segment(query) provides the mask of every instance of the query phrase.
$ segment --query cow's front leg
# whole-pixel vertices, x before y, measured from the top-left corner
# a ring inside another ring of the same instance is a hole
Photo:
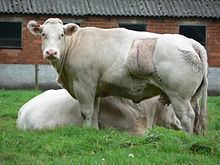
[[[80,105],[80,109],[83,119],[84,126],[89,127],[93,127],[97,129],[98,129],[98,117],[96,117],[97,109],[95,110],[96,107],[100,107],[98,106],[94,106],[95,104],[95,89],[94,89],[90,86],[82,83],[76,82],[74,82],[74,92]]]
[[[100,98],[96,97],[95,99],[94,108],[94,114],[92,120],[92,126],[97,129],[99,129],[98,123],[99,119],[98,120],[100,108]]]

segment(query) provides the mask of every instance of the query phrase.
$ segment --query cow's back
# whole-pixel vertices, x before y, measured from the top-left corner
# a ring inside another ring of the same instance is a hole
[[[85,28],[80,28],[79,33],[75,36],[78,42],[73,39],[69,42],[73,42],[77,45],[75,47],[73,46],[71,50],[69,55],[71,56],[69,61],[74,62],[76,68],[78,68],[80,64],[86,65],[94,65],[100,67],[104,67],[103,69],[111,71],[114,68],[119,66],[116,65],[121,65],[126,63],[128,54],[130,50],[132,43],[135,39],[148,38],[154,38],[160,36],[160,34],[158,34],[147,32],[140,32],[129,30],[122,28],[104,29],[92,27],[87,27]]]

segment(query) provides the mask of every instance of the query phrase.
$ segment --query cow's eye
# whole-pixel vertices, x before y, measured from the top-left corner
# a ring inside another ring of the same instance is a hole
[[[47,35],[44,33],[42,33],[42,36],[45,37]]]
[[[59,35],[58,39],[60,39],[64,37],[64,33],[63,33]]]

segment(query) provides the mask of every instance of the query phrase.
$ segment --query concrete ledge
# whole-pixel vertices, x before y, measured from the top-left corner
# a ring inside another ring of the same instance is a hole
[[[209,82],[208,87],[208,94],[211,95],[220,95],[220,68],[216,67],[211,67],[209,68],[208,79],[209,80],[208,84]]]
[[[56,72],[52,67],[51,65],[44,65],[24,64],[0,64],[0,88],[11,89],[30,89],[37,88],[44,89],[59,88],[59,87],[55,80],[56,78]]]
[[[3,88],[34,88],[35,84],[34,79],[35,81],[35,70],[34,65],[29,65],[5,64],[1,64],[0,67],[0,87]]]
[[[60,88],[56,81],[57,72],[53,69],[51,65],[41,65],[27,64],[29,65],[23,64],[0,64],[0,88],[11,89],[25,89],[32,88],[49,89],[56,88],[54,89]],[[220,68],[215,67],[211,67],[210,69],[209,67],[209,73],[208,77],[209,81],[208,92],[209,95],[220,95]]]
[[[35,83],[39,85],[37,86],[42,89],[42,88],[45,89],[59,88],[59,86],[56,81],[57,73],[54,68],[50,65],[40,65],[36,66],[38,70],[37,76],[38,78],[38,83]]]

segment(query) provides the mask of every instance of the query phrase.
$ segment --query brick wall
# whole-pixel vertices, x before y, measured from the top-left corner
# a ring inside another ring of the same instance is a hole
[[[42,58],[41,47],[41,42],[40,38],[31,34],[26,27],[28,21],[33,19],[38,20],[38,21],[43,23],[45,19],[44,17],[37,17],[31,16],[33,17],[28,16],[22,17],[24,16],[13,16],[7,15],[9,16],[4,16],[4,19],[9,20],[16,20],[17,18],[21,18],[22,24],[22,48],[14,49],[8,49],[0,48],[0,63],[3,64],[41,64],[48,63]],[[0,19],[1,21],[1,19],[3,16],[1,16]]]
[[[178,33],[179,31],[178,24],[179,26],[179,21],[178,21],[175,19],[165,19],[153,18],[155,19],[151,19],[147,20],[147,31],[158,33]]]
[[[168,18],[164,19],[154,18],[156,19],[151,19],[147,21],[147,31],[149,31],[159,33],[179,33],[179,25],[185,24],[200,25],[206,25],[206,47],[208,54],[208,58],[209,66],[212,67],[220,67],[220,22],[219,20],[199,19],[180,19]]]
[[[85,19],[83,19],[83,20],[80,24],[80,26],[85,27],[92,27],[107,28],[111,28],[118,27],[118,23],[116,19],[112,18],[104,17],[89,17]]]
[[[207,27],[207,44],[208,58],[210,66],[216,67],[220,67],[220,22],[219,20],[217,21],[210,22],[212,21],[210,21]]]
[[[218,20],[207,19],[179,18],[144,18],[132,17],[134,18],[128,17],[80,17],[76,18],[70,17],[60,17],[61,19],[65,20],[81,19],[80,23],[81,27],[92,26],[104,28],[109,28],[118,27],[118,23],[123,19],[129,22],[137,22],[139,21],[147,23],[147,31],[159,33],[179,33],[179,25],[184,24],[195,24],[195,25],[199,24],[206,25],[207,29],[206,42],[206,46],[208,53],[209,66],[214,67],[220,67],[220,21]],[[46,64],[47,62],[42,58],[41,45],[40,37],[34,36],[27,30],[26,25],[29,20],[35,20],[42,23],[50,16],[37,16],[31,15],[33,16],[15,15],[1,15],[0,18],[8,19],[12,19],[14,17],[22,19],[23,23],[22,32],[22,49],[0,49],[0,63],[3,64]]]

